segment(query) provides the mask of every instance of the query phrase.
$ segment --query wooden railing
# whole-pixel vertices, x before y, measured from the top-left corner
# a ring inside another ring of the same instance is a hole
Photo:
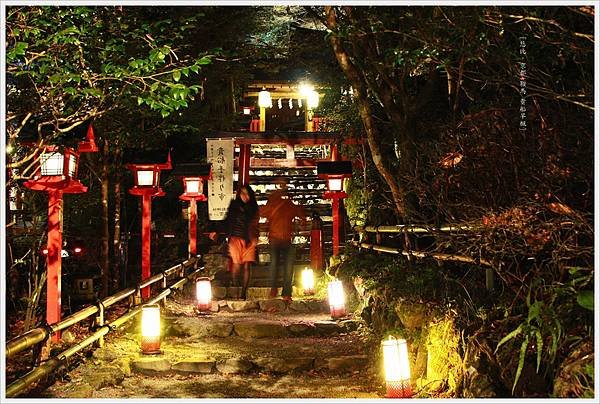
[[[126,289],[104,299],[95,306],[88,306],[57,323],[49,326],[36,328],[8,341],[6,345],[6,358],[8,359],[23,351],[47,340],[53,334],[77,323],[97,313],[96,322],[97,327],[93,333],[82,341],[46,361],[7,386],[6,397],[14,397],[26,390],[33,384],[62,366],[68,358],[96,341],[102,346],[104,336],[140,313],[143,304],[153,304],[165,299],[173,290],[178,289],[197,276],[204,268],[198,268],[199,258],[193,257],[162,272],[140,283],[136,287]],[[133,303],[128,312],[109,323],[104,320],[105,309],[114,304],[126,298],[131,298]],[[157,295],[142,303],[141,289],[162,280],[162,291]],[[177,273],[180,278],[167,288],[168,277]],[[186,269],[194,266],[194,271],[185,276]]]
[[[425,234],[464,232],[473,232],[481,229],[477,226],[465,225],[455,226],[451,225],[439,226],[441,227],[418,225],[393,225],[391,226],[364,226],[356,227],[355,230],[360,237],[360,240],[353,240],[349,242],[357,248],[362,248],[385,253],[405,256],[409,259],[416,258],[429,258],[441,261],[452,261],[484,266],[486,277],[486,289],[491,290],[494,288],[494,272],[495,264],[491,261],[477,257],[472,257],[456,254],[452,254],[428,251],[421,251],[412,249],[409,242],[405,242],[405,248],[401,248],[386,246],[382,244],[382,234],[405,234],[406,240],[408,234],[412,234],[416,233]],[[375,234],[376,244],[362,241],[367,238],[369,233]]]

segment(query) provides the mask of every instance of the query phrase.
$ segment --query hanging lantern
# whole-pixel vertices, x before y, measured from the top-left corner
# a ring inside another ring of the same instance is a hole
[[[288,102],[289,109],[293,109],[293,99],[290,98]]]
[[[344,290],[342,282],[339,280],[335,280],[328,283],[328,295],[331,317],[335,319],[342,317],[346,315]]]
[[[282,100],[280,97],[277,102],[278,108],[281,109],[282,109]]]
[[[141,340],[141,350],[143,354],[155,354],[160,353],[160,342],[161,337],[160,332],[160,306],[156,303],[151,305],[146,305],[142,307],[141,320],[141,329],[142,333]]]
[[[305,268],[302,272],[302,285],[303,287],[304,295],[312,295],[315,293],[314,290],[314,273],[312,269],[310,268]]]
[[[211,283],[210,278],[206,277],[200,277],[196,282],[196,291],[197,309],[201,312],[208,312],[211,310],[212,302],[212,294]]]
[[[301,108],[302,108],[302,99],[300,99],[302,98],[298,99],[298,107]]]
[[[258,93],[258,104],[260,108],[269,108],[272,106],[272,102],[270,92],[264,89]]]
[[[307,103],[307,108],[310,109],[314,109],[318,107],[319,103],[319,95],[317,91],[313,90],[309,91],[306,97]]]
[[[410,382],[410,367],[409,363],[407,343],[405,339],[397,339],[392,336],[388,336],[390,337],[382,342],[386,388],[386,397],[391,398],[408,398],[412,397],[412,390]]]

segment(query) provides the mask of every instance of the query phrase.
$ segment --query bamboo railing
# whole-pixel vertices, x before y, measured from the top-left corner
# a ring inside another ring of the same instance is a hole
[[[198,258],[193,257],[158,274],[146,280],[135,287],[126,289],[104,299],[96,306],[89,306],[77,312],[58,323],[45,327],[39,327],[15,338],[8,342],[6,346],[6,355],[7,359],[24,350],[44,341],[53,333],[66,328],[94,314],[99,312],[101,316],[99,327],[95,332],[80,342],[48,360],[25,375],[12,382],[6,389],[6,397],[14,397],[23,392],[33,384],[62,366],[68,358],[96,341],[102,341],[104,336],[137,315],[141,310],[141,289],[159,281],[163,281],[163,291],[142,304],[153,304],[165,299],[173,290],[178,289],[197,276],[204,268],[197,268],[188,275],[184,276],[185,269],[197,264]],[[135,295],[140,303],[132,307],[128,312],[109,323],[105,324],[103,318],[103,311],[107,307],[126,298]],[[182,278],[169,287],[166,286],[167,277],[175,273],[180,273]]]

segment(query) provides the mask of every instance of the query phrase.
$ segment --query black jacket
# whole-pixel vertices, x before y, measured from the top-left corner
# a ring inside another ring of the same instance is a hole
[[[249,204],[244,203],[238,199],[234,199],[229,205],[226,218],[226,232],[228,237],[238,237],[246,240],[246,242],[250,242],[254,232],[253,228],[257,213],[256,209],[252,209]]]

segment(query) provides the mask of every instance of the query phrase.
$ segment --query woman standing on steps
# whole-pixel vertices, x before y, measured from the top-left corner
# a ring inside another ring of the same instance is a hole
[[[232,263],[231,273],[232,277],[232,286],[239,286],[239,275],[242,265],[244,269],[243,276],[243,286],[241,298],[245,300],[250,277],[250,264],[255,262],[255,252],[258,239],[258,224],[259,220],[258,207],[256,200],[255,193],[249,185],[243,185],[238,191],[235,199],[230,203],[225,221],[229,252]]]

